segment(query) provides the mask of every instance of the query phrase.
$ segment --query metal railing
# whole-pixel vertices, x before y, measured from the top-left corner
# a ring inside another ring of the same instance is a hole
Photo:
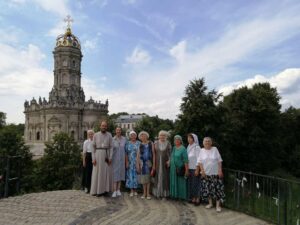
[[[22,157],[20,156],[7,156],[3,157],[0,157],[0,198],[7,197],[13,192],[14,193],[19,193],[20,189],[21,165],[20,167],[20,165]]]
[[[273,223],[281,225],[300,225],[300,181],[287,180],[276,177],[268,176],[247,172],[229,169],[224,169],[224,178],[226,197],[225,206],[231,209],[237,210]]]

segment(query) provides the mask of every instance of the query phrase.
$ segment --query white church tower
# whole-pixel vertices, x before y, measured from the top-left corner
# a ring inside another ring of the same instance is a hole
[[[61,132],[69,133],[79,144],[84,140],[88,129],[93,129],[98,124],[99,120],[106,118],[108,111],[108,100],[104,104],[91,99],[85,102],[85,95],[81,85],[81,61],[83,56],[81,50],[81,45],[79,40],[76,36],[72,34],[70,24],[73,20],[68,15],[65,20],[68,24],[65,34],[57,36],[55,48],[53,52],[54,56],[54,83],[52,89],[49,94],[49,100],[39,97],[38,100],[33,99],[24,103],[25,111],[25,134],[24,132],[25,143],[30,146],[32,153],[37,156],[43,155],[44,143],[51,140],[56,133]]]

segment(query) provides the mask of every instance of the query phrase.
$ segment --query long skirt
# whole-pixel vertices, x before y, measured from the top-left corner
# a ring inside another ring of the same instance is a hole
[[[225,201],[225,197],[223,180],[218,177],[220,176],[216,175],[212,175],[210,176],[206,176],[206,178],[202,178],[201,180],[202,184],[201,193],[201,199],[205,201],[207,201],[209,197],[210,198],[214,200],[215,200],[223,202]]]
[[[199,174],[199,176],[195,176],[195,169],[191,169],[189,170],[188,187],[188,192],[189,200],[192,200],[194,198],[198,198],[200,197],[201,179]]]
[[[106,154],[107,153],[103,150],[96,150],[95,155],[96,162],[96,166],[93,166],[92,177],[91,187],[90,192],[91,195],[98,194],[102,194],[106,192],[110,192],[112,189],[112,167],[105,162]]]
[[[159,165],[157,165],[156,177],[155,175],[154,182],[152,192],[153,195],[158,198],[164,197],[168,197],[169,195],[169,170],[161,161]]]
[[[182,176],[178,176],[176,173],[176,166],[173,164],[171,164],[170,171],[170,197],[174,199],[178,199],[185,200],[187,199],[187,180]]]
[[[87,167],[83,168],[83,182],[82,184],[83,188],[87,188],[88,190],[89,191],[90,191],[91,183],[91,179],[93,168],[92,160],[92,156],[90,152],[88,152],[86,153],[85,162],[86,166]]]

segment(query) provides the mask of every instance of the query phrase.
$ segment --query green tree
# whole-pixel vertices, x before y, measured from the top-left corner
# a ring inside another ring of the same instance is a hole
[[[45,154],[39,161],[37,166],[36,175],[36,183],[40,185],[40,189],[45,190],[54,190],[71,189],[76,178],[76,174],[81,164],[81,152],[79,147],[77,143],[68,134],[64,133],[59,133],[54,136],[53,141],[54,142],[46,143]]]
[[[4,112],[0,112],[0,129],[4,127],[6,124],[6,114]]]
[[[120,112],[118,113],[114,113],[110,115],[109,116],[110,119],[113,120],[117,119],[119,116],[124,115],[130,115],[126,112]]]
[[[110,116],[108,117],[107,117],[105,121],[107,121],[108,126],[107,131],[108,131],[114,135],[115,133],[116,125],[114,121],[115,120],[110,117]],[[95,125],[93,130],[95,131],[93,132],[97,132],[100,131],[100,125],[101,121],[98,121],[100,122]]]
[[[221,143],[223,150],[223,156],[228,166],[238,169],[262,173],[268,173],[277,168],[280,164],[279,157],[281,153],[279,137],[280,111],[279,96],[275,88],[271,88],[268,83],[260,83],[255,85],[251,88],[243,87],[233,91],[233,93],[224,97],[224,101],[219,106],[223,112],[223,125],[221,129],[222,136]]]
[[[15,130],[18,135],[22,136],[24,135],[25,125],[23,124],[9,124],[5,126],[8,130],[9,129]]]
[[[25,145],[23,140],[22,135],[16,127],[17,126],[9,125],[0,129],[0,159],[0,174],[4,174],[4,171],[1,171],[6,165],[7,161],[7,157],[18,156],[22,158],[10,158],[10,177],[20,177],[21,188],[20,191],[23,192],[27,192],[31,190],[32,184],[32,174],[33,168],[32,155],[29,150],[29,148]],[[10,195],[14,194],[16,190],[15,189],[15,183],[10,183],[11,187]]]
[[[150,136],[150,139],[153,140],[156,138],[160,130],[163,130],[170,131],[174,129],[174,124],[172,120],[159,118],[157,115],[152,117],[150,116],[146,116],[138,122],[135,128],[135,131],[138,133],[143,130],[148,132]]]
[[[295,109],[297,108],[289,107],[285,112],[281,113],[280,120],[280,145],[283,150],[283,154],[281,156],[282,166],[286,171],[295,176],[300,177],[300,163],[299,165],[300,157],[300,109]]]
[[[180,106],[180,110],[181,112],[178,116],[178,118],[175,123],[175,129],[174,134],[179,134],[185,136],[189,133],[192,132],[198,135],[199,140],[205,136],[210,136],[215,139],[217,139],[218,132],[217,131],[219,126],[221,122],[221,118],[219,115],[219,110],[216,104],[221,96],[214,90],[208,91],[203,77],[200,79],[196,79],[190,82],[186,88],[185,93]]]

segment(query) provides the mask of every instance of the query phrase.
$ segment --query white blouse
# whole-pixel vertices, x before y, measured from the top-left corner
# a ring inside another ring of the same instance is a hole
[[[93,150],[93,141],[89,139],[88,139],[84,141],[83,148],[83,153],[88,153],[86,152],[91,153]]]
[[[197,162],[202,164],[205,174],[210,176],[211,175],[218,175],[218,163],[223,161],[219,152],[217,148],[215,147],[211,147],[211,149],[209,150],[202,148],[198,158]]]
[[[194,144],[188,146],[187,149],[189,164],[189,169],[196,169],[198,162],[197,164],[197,160],[199,156],[201,150],[200,146],[194,143]]]

